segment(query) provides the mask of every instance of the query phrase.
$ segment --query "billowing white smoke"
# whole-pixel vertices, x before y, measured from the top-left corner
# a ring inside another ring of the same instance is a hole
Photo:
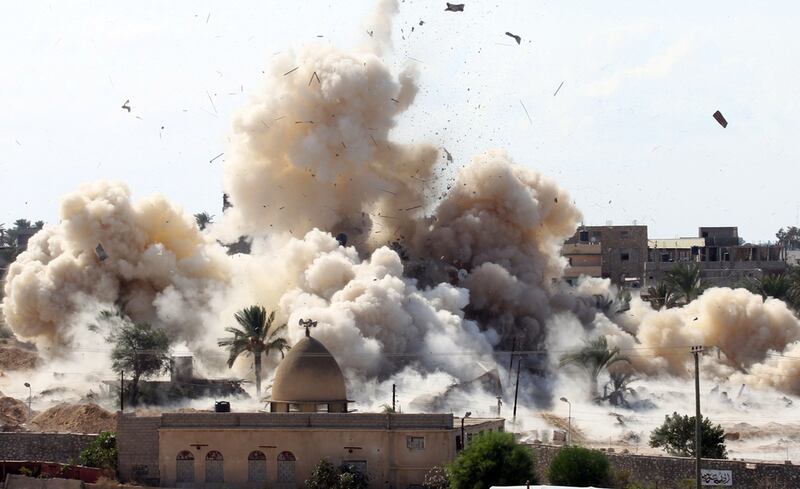
[[[197,337],[205,335],[200,318],[230,278],[225,249],[197,230],[194,219],[159,196],[132,202],[125,184],[110,182],[99,182],[81,187],[78,191],[65,197],[61,203],[60,224],[46,227],[30,240],[28,247],[9,268],[5,286],[4,316],[16,335],[24,339],[34,339],[55,349],[68,344],[76,329],[87,328],[87,324],[76,325],[73,320],[84,310],[121,305],[135,319],[155,322],[170,329],[175,339],[191,342]]]
[[[61,348],[83,333],[95,312],[117,304],[135,320],[148,321],[167,330],[175,340],[201,352],[206,363],[219,365],[222,354],[214,344],[237,310],[255,303],[277,310],[292,343],[303,334],[298,319],[316,319],[320,325],[314,333],[333,351],[353,382],[389,379],[400,371],[416,379],[468,380],[480,373],[470,369],[477,359],[492,363],[492,350],[566,349],[580,344],[577,337],[603,334],[632,357],[632,368],[644,375],[686,375],[688,344],[718,345],[721,359],[708,368],[716,376],[753,375],[747,381],[795,391],[797,382],[780,381],[793,373],[795,365],[767,352],[797,349],[800,325],[781,301],[763,300],[742,290],[713,289],[685,308],[656,311],[635,297],[627,313],[598,312],[593,295],[615,297],[608,280],[585,280],[576,289],[560,282],[565,263],[559,252],[563,241],[574,232],[581,215],[562,188],[537,173],[514,164],[506,153],[495,149],[474,157],[439,201],[429,198],[439,151],[429,144],[408,145],[389,140],[390,130],[418,93],[416,74],[409,67],[395,75],[379,57],[389,46],[389,15],[397,9],[396,1],[383,1],[371,23],[375,34],[369,45],[352,53],[313,45],[275,58],[265,86],[235,118],[223,179],[233,205],[207,234],[200,231],[189,216],[160,196],[132,202],[124,184],[101,182],[83,187],[63,200],[60,223],[38,233],[10,269],[2,309],[16,335]],[[540,399],[548,399],[557,356],[531,355],[525,366],[539,373]],[[216,239],[231,243],[243,235],[251,242],[251,253],[229,256]],[[346,247],[332,237],[341,232],[350,239]],[[250,363],[244,358],[237,367],[243,373]]]

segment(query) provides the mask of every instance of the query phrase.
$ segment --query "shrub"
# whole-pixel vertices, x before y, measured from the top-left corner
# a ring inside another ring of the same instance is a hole
[[[523,485],[527,482],[535,483],[535,478],[533,472],[533,457],[531,451],[521,445],[517,444],[512,434],[501,432],[489,432],[476,437],[461,453],[448,468],[452,489],[485,489],[494,485]]]
[[[99,468],[116,470],[117,466],[117,458],[118,452],[115,433],[111,432],[102,432],[99,436],[92,441],[92,443],[83,450],[80,455],[80,461],[82,465]]]
[[[570,446],[562,448],[551,463],[548,476],[551,484],[558,485],[588,486],[592,485],[597,486],[609,485],[611,478],[610,464],[605,454],[599,451],[575,446]]]

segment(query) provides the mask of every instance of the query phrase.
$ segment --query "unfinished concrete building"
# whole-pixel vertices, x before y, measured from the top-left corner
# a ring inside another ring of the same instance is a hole
[[[599,246],[600,252],[600,272],[599,276],[610,279],[615,285],[636,288],[640,287],[648,250],[647,243],[647,226],[641,225],[628,225],[618,226],[609,225],[605,226],[580,226],[573,237],[568,240],[565,245],[565,257],[569,253],[568,259],[580,256],[576,251],[581,251],[589,255],[597,250],[586,245]],[[597,266],[596,258],[585,257],[581,259],[581,263],[585,263],[592,268]],[[571,245],[584,245],[576,248]],[[595,272],[595,268],[586,271]]]

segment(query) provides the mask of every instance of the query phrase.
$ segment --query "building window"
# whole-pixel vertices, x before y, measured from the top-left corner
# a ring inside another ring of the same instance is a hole
[[[591,233],[591,237],[590,241],[593,242],[598,242],[600,241],[602,236],[601,232],[597,231],[592,231]]]
[[[194,482],[194,457],[192,453],[188,451],[180,451],[176,458],[176,482],[183,482],[190,483]]]
[[[579,241],[582,242],[587,242],[589,239],[589,235],[588,231],[580,231],[579,234]]]
[[[301,408],[300,404],[296,403],[289,403],[288,406],[288,411],[291,412],[301,412]]]
[[[205,481],[208,483],[219,483],[224,482],[223,455],[218,451],[213,450],[208,452],[205,458]]]
[[[284,451],[279,454],[277,458],[277,483],[283,483],[294,484],[295,480],[295,457],[292,452]]]
[[[424,450],[425,446],[425,438],[416,436],[407,436],[407,448],[413,450]]]
[[[264,453],[260,451],[252,451],[248,457],[248,482],[265,482],[267,479],[267,468],[266,457]]]
[[[621,254],[620,252],[620,257],[621,261],[629,261],[630,257],[629,253],[627,252],[622,252]]]
[[[324,403],[317,403],[316,406],[315,411],[319,413],[325,413],[330,412],[329,405],[330,404]]]

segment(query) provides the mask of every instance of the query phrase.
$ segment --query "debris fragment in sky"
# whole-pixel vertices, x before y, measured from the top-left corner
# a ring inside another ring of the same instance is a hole
[[[210,160],[210,163],[214,163],[212,162],[214,161],[220,157],[224,154],[224,153],[225,152],[221,153],[216,156]]]
[[[714,119],[724,128],[726,128],[728,123],[720,111],[716,111],[713,115]]]
[[[131,108],[129,104],[130,101],[128,100],[127,99],[121,107],[122,109],[126,110],[130,113],[131,112]]]
[[[512,38],[516,41],[518,45],[521,44],[521,36],[513,34],[509,32],[505,32],[505,36],[506,35]]]
[[[308,84],[310,87],[311,82],[316,78],[316,79],[319,84],[321,84],[320,78],[319,77],[316,71],[314,71],[310,79],[309,80]]]
[[[532,120],[527,109],[524,105],[524,104],[521,99],[520,102],[520,103],[530,123],[532,124]]]
[[[464,10],[464,4],[452,4],[448,2],[449,3],[446,3],[447,7],[444,11],[459,12],[463,12]]]
[[[286,72],[283,76],[285,76],[299,69],[299,66],[296,67]]]
[[[374,36],[374,32],[373,30],[369,30],[367,31],[366,31],[369,36],[372,37]]]
[[[103,247],[102,244],[98,244],[95,249],[95,253],[99,260],[102,261],[107,260],[108,256]]]
[[[447,160],[452,163],[453,162],[453,158],[451,154],[446,148],[442,147],[442,149],[444,152]]]
[[[562,81],[558,87],[556,91],[555,91],[553,96],[556,96],[557,94],[560,90],[564,83],[564,81]]]

